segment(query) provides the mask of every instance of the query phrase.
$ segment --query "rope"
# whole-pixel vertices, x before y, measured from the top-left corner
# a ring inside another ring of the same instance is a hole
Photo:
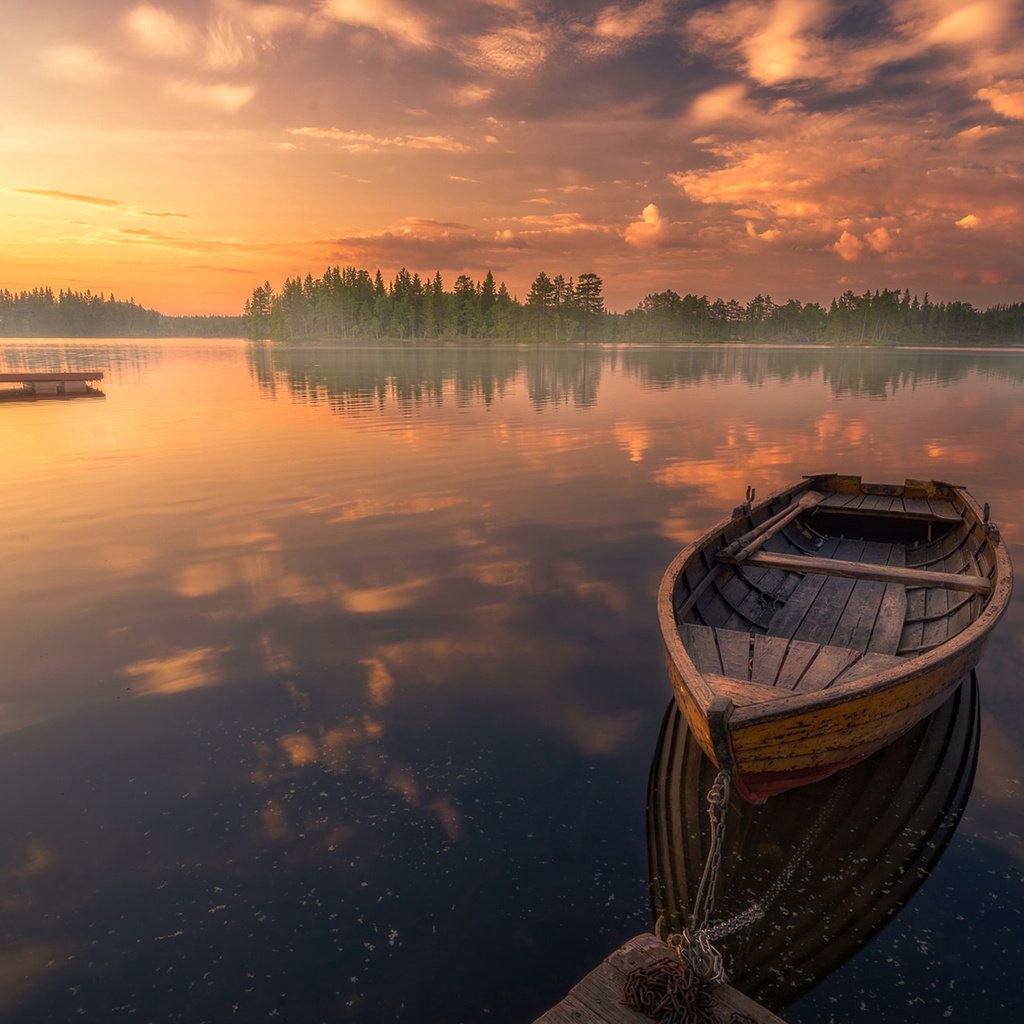
[[[664,921],[660,918],[657,927],[659,935],[676,953],[635,969],[626,977],[623,1002],[661,1024],[718,1024],[713,993],[726,979],[722,956],[712,943],[707,927],[713,911],[722,857],[730,788],[730,774],[723,769],[718,774],[707,796],[710,831],[710,845],[691,915],[692,928],[664,936]],[[745,1015],[734,1013],[732,1019],[737,1024],[754,1023]]]

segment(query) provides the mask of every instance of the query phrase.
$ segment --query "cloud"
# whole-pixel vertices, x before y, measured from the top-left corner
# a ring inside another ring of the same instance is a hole
[[[282,31],[313,27],[309,15],[277,4],[250,5],[239,0],[218,0],[213,15],[204,22],[191,21],[165,8],[149,3],[137,4],[123,16],[129,32],[143,53],[169,60],[189,63],[192,72],[197,64],[206,70],[222,72],[254,63],[260,51],[273,48],[273,37]]]
[[[96,86],[107,84],[119,74],[119,69],[106,61],[97,50],[87,46],[76,44],[63,44],[47,47],[42,52],[43,64],[53,75],[75,83]]]
[[[687,28],[697,46],[735,55],[750,77],[765,86],[806,78],[828,77],[830,73],[821,34],[833,13],[827,0],[733,0],[726,5],[697,13],[688,21]]]
[[[394,39],[407,47],[420,49],[433,48],[436,44],[428,21],[413,8],[395,0],[323,0],[319,9],[322,16],[339,23],[360,28],[367,28]]]
[[[975,94],[976,98],[986,101],[995,112],[1009,119],[1016,120],[1024,120],[1024,84],[1016,83],[1007,90],[1007,82],[1000,82],[997,87],[981,88]]]
[[[13,188],[8,191],[56,200],[73,202],[105,207],[116,207],[122,205],[121,201],[82,194],[49,189],[27,188]]]
[[[864,235],[864,240],[873,251],[880,254],[884,254],[892,248],[894,241],[886,227],[881,226]]]
[[[493,96],[494,92],[492,88],[472,84],[468,84],[456,90],[453,95],[453,99],[457,106],[468,106],[477,104],[487,100]]]
[[[158,218],[174,218],[187,219],[188,215],[176,212],[166,211],[153,211],[139,210],[137,215]]]
[[[172,58],[183,58],[191,56],[199,41],[195,26],[179,18],[171,12],[149,3],[142,3],[129,10],[125,16],[126,24],[142,49],[153,55]]]
[[[253,84],[215,83],[208,83],[191,80],[172,80],[164,83],[162,90],[165,96],[192,104],[207,107],[229,113],[235,113],[250,102],[256,94],[256,88]]]
[[[961,0],[927,0],[927,2],[907,5],[912,10],[924,7],[919,16],[931,23],[923,32],[924,37],[931,43],[954,46],[969,46],[982,42],[999,40],[1007,30],[1011,17],[1011,5],[1002,0],[977,0],[965,3]]]
[[[819,81],[838,91],[867,84],[886,68],[929,57],[942,70],[938,78],[952,80],[986,73],[990,79],[996,68],[1004,75],[1019,67],[1013,20],[1017,15],[1014,0],[895,0],[878,14],[874,32],[852,37],[841,29],[845,5],[826,0],[732,0],[727,4],[699,11],[686,24],[692,47],[727,61],[760,85],[773,86],[794,82]],[[957,50],[955,63],[950,57],[949,50]]]
[[[831,247],[845,262],[854,262],[858,260],[862,252],[865,247],[865,243],[856,236],[846,231],[843,231],[838,241],[834,243]]]
[[[502,28],[478,38],[473,49],[466,54],[465,59],[469,64],[508,76],[520,76],[533,71],[545,61],[548,53],[547,34],[542,29],[520,25]]]
[[[651,203],[644,208],[639,219],[628,225],[623,234],[623,238],[629,245],[640,248],[656,246],[664,237],[668,228],[668,220],[662,216],[657,206]]]
[[[956,227],[966,230],[971,230],[977,228],[981,223],[980,219],[975,214],[970,213],[955,222]]]
[[[631,40],[648,35],[661,29],[667,17],[667,0],[645,0],[631,8],[613,4],[605,7],[598,14],[592,31],[598,39],[621,41]]]
[[[754,108],[747,102],[748,90],[747,86],[741,83],[731,83],[699,94],[690,106],[690,119],[699,124],[707,124],[749,115]]]
[[[470,152],[471,147],[448,136],[436,135],[423,136],[409,135],[385,137],[367,133],[341,129],[333,127],[328,128],[307,126],[300,128],[289,129],[290,134],[311,138],[328,140],[339,143],[340,148],[350,153],[373,152],[393,148],[419,150],[437,150],[454,153]]]

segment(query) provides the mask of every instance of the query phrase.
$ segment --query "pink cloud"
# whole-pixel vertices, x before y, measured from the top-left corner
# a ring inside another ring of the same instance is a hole
[[[623,234],[624,240],[630,245],[640,248],[656,246],[666,235],[669,224],[668,220],[662,216],[657,206],[651,203],[644,208],[639,219],[628,225]]]
[[[1007,118],[1014,120],[1024,120],[1024,87],[1019,82],[1007,88],[1007,82],[1000,82],[998,86],[979,89],[975,94],[976,98],[986,101],[995,112]]]
[[[865,247],[865,243],[856,236],[846,231],[843,231],[838,241],[834,243],[831,247],[845,262],[854,262],[858,260]]]

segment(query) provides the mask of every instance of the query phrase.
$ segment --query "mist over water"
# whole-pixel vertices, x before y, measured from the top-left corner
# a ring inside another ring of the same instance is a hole
[[[964,485],[990,506],[1018,567],[1024,564],[1024,354],[949,350],[886,352],[753,348],[279,347],[231,341],[56,342],[0,342],[0,369],[103,369],[104,400],[0,404],[0,656],[0,801],[7,825],[0,836],[0,1013],[12,1020],[63,1020],[532,1021],[623,940],[651,927],[645,793],[670,688],[662,663],[653,595],[677,548],[732,509],[750,483],[763,495],[805,473],[834,470],[889,482],[932,477]],[[945,854],[906,907],[861,950],[782,1012],[789,1021],[933,1021],[941,1018],[1019,1021],[1024,1007],[1017,976],[1022,947],[1024,699],[1017,684],[1024,643],[1024,597],[1016,598],[979,666],[981,739],[973,791]]]

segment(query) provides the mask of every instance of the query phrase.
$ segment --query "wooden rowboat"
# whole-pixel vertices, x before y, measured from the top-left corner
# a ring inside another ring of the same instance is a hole
[[[1007,550],[989,516],[962,487],[938,482],[908,480],[902,485],[866,484],[854,476],[824,475],[807,477],[755,504],[750,499],[678,554],[665,573],[657,600],[667,666],[680,707],[698,743],[748,801],[758,802],[787,789],[824,778],[884,747],[936,708],[977,663],[989,633],[1006,610],[1012,590],[1012,572]]]
[[[978,753],[980,719],[977,680],[969,677],[938,710],[884,749],[828,779],[784,793],[760,806],[733,797],[725,830],[715,916],[724,933],[714,942],[725,957],[730,983],[776,1012],[843,964],[899,913],[934,869],[953,836],[970,795]],[[649,780],[647,814],[652,909],[670,932],[693,926],[691,914],[711,845],[705,798],[717,771],[695,742],[676,706],[665,717]],[[744,926],[728,931],[728,926],[753,905],[763,912]]]

